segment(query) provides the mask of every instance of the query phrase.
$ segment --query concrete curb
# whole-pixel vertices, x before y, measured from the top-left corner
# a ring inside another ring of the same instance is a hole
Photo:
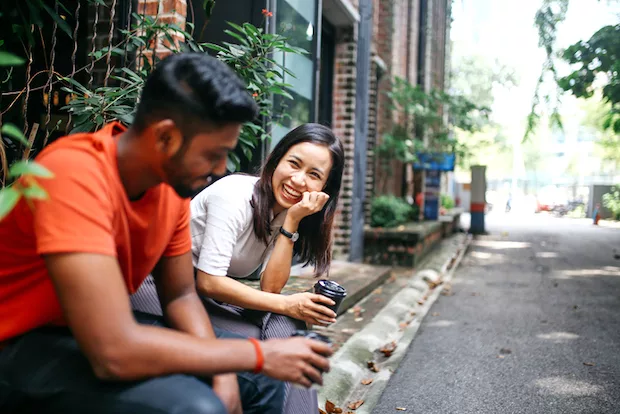
[[[350,338],[331,359],[331,371],[324,375],[324,385],[318,391],[319,408],[324,409],[326,401],[330,401],[345,412],[350,411],[348,404],[357,401],[364,400],[363,404],[354,413],[370,413],[376,405],[392,374],[399,365],[416,334],[424,317],[440,294],[446,282],[450,281],[470,243],[471,236],[458,236],[462,239],[454,253],[436,269],[424,266],[409,279],[404,286],[373,319],[369,324]],[[365,379],[372,380],[372,384],[364,385],[360,382]],[[374,371],[370,369],[369,360],[374,362]],[[394,344],[396,345],[388,358],[384,354],[389,353]]]

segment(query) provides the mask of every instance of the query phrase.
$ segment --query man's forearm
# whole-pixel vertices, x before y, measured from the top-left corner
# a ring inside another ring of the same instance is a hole
[[[208,339],[166,328],[146,325],[136,325],[130,332],[99,355],[96,361],[91,361],[98,376],[105,379],[126,380],[135,380],[150,377],[180,373],[204,376],[252,370],[256,363],[256,356],[254,347],[249,341],[240,339]]]
[[[164,317],[171,327],[180,331],[188,333],[201,338],[215,338],[215,336],[210,319],[200,299],[196,293],[192,292],[179,297],[166,304],[163,308]]]

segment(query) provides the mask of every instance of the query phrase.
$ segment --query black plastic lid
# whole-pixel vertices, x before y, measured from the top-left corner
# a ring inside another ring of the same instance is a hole
[[[323,279],[321,280],[320,280],[316,283],[315,288],[318,286],[327,291],[334,293],[338,295],[346,295],[346,289],[337,283],[333,281]]]

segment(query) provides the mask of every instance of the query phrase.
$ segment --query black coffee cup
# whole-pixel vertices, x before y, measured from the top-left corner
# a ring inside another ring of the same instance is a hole
[[[290,336],[295,337],[303,337],[308,339],[315,340],[323,342],[327,344],[331,347],[333,342],[326,336],[313,331],[297,330]],[[322,374],[323,370],[315,366]],[[313,384],[314,382],[308,378]],[[314,384],[313,387],[317,387]]]
[[[340,305],[346,296],[346,290],[344,287],[333,281],[322,279],[317,282],[314,286],[314,292],[329,298],[333,300],[336,303],[333,305],[323,305],[333,310],[337,314]]]

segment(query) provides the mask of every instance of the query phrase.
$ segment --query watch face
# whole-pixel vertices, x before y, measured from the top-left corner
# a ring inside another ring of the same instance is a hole
[[[291,238],[292,241],[295,242],[299,239],[299,234],[300,233],[297,232],[293,233],[293,234]]]

